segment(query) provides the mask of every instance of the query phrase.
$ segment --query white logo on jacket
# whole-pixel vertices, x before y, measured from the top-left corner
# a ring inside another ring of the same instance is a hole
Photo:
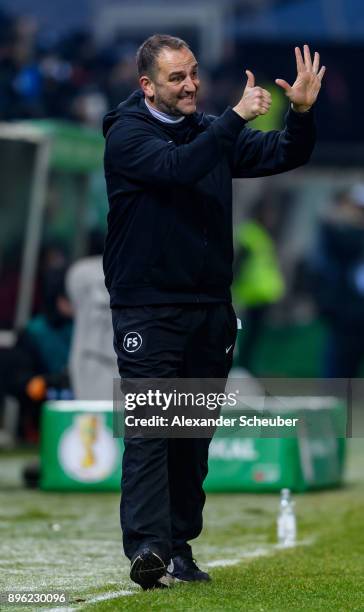
[[[128,352],[135,352],[141,348],[142,344],[142,339],[141,335],[137,332],[133,331],[129,332],[124,336],[123,345],[124,350]]]

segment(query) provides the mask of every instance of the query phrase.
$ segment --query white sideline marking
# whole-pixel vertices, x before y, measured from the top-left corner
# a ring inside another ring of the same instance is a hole
[[[313,544],[316,538],[312,537],[304,540],[299,541],[295,544],[291,546],[284,546],[277,544],[273,545],[269,548],[265,547],[260,547],[243,553],[238,556],[234,559],[222,559],[211,561],[205,564],[208,568],[221,567],[226,567],[236,565],[245,559],[260,557],[266,556],[272,554],[276,551],[289,549],[296,548],[300,546],[305,546]]]
[[[241,558],[236,558],[238,559],[222,559],[209,562],[205,564],[206,566],[211,568],[216,567],[223,567],[232,566],[237,564],[240,563]]]
[[[221,559],[212,561],[207,563],[207,567],[213,568],[214,567],[225,567],[239,564],[243,559],[265,556],[273,552],[273,549],[264,548],[260,547],[247,552],[241,554],[234,559]]]
[[[53,608],[46,608],[45,607],[44,612],[73,612],[77,609],[76,608],[64,607],[57,607]]]
[[[266,556],[273,554],[277,551],[290,549],[313,544],[317,538],[312,537],[297,541],[294,545],[287,547],[277,544],[273,544],[269,547],[259,547],[242,553],[234,559],[217,559],[204,564],[208,568],[225,567],[237,565],[246,559],[251,559]],[[124,590],[116,591],[98,595],[90,599],[85,598],[85,601],[81,602],[77,602],[75,608],[53,608],[45,609],[45,612],[72,612],[76,612],[88,605],[104,601],[115,599],[119,597],[134,595],[140,592],[139,590],[128,590]]]
[[[102,601],[114,599],[119,597],[124,596],[134,595],[137,591],[125,590],[121,590],[121,591],[105,593],[106,594],[101,594],[83,602],[81,602],[85,604],[83,605],[95,603]]]

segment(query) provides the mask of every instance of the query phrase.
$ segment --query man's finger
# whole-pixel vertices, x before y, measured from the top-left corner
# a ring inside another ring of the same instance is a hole
[[[249,87],[253,88],[255,85],[255,79],[254,75],[251,71],[247,70],[245,71],[248,78],[246,86]]]
[[[318,77],[320,81],[321,82],[324,75],[326,71],[326,67],[324,65],[320,70],[318,74]]]
[[[268,99],[272,100],[271,99],[271,95],[269,91],[264,89],[262,89],[263,97],[263,98]]]
[[[318,73],[320,61],[320,56],[318,52],[315,52],[314,56],[313,67],[313,71],[316,75]]]
[[[304,46],[304,53],[305,63],[306,69],[307,69],[311,71],[312,69],[312,63],[310,51],[309,47],[306,43]]]
[[[299,47],[295,47],[295,52],[297,68],[297,72],[299,73],[304,71],[305,69],[305,67],[301,51]]]
[[[281,79],[277,79],[276,78],[275,83],[283,89],[284,89],[286,93],[289,93],[291,91],[291,87],[285,80]]]

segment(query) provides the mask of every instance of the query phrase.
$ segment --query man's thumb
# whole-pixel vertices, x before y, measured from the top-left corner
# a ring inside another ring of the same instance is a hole
[[[285,91],[287,95],[290,93],[291,89],[291,87],[285,80],[281,79],[275,79],[275,83],[280,87],[285,90]]]
[[[252,89],[255,85],[255,79],[254,75],[251,71],[247,70],[245,72],[248,78],[247,82],[246,87],[251,87]]]

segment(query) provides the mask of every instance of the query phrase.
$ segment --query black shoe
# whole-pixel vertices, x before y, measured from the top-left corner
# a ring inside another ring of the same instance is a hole
[[[155,552],[149,548],[146,547],[139,552],[132,558],[131,565],[130,576],[131,580],[137,583],[145,590],[153,588],[163,588],[164,585],[160,586],[159,579],[166,574],[166,565],[160,556]]]
[[[176,556],[172,558],[172,559],[170,564],[167,569],[167,575],[169,575],[177,581],[189,582],[196,581],[210,581],[211,579],[208,573],[202,571],[198,567],[192,558],[180,556]]]

